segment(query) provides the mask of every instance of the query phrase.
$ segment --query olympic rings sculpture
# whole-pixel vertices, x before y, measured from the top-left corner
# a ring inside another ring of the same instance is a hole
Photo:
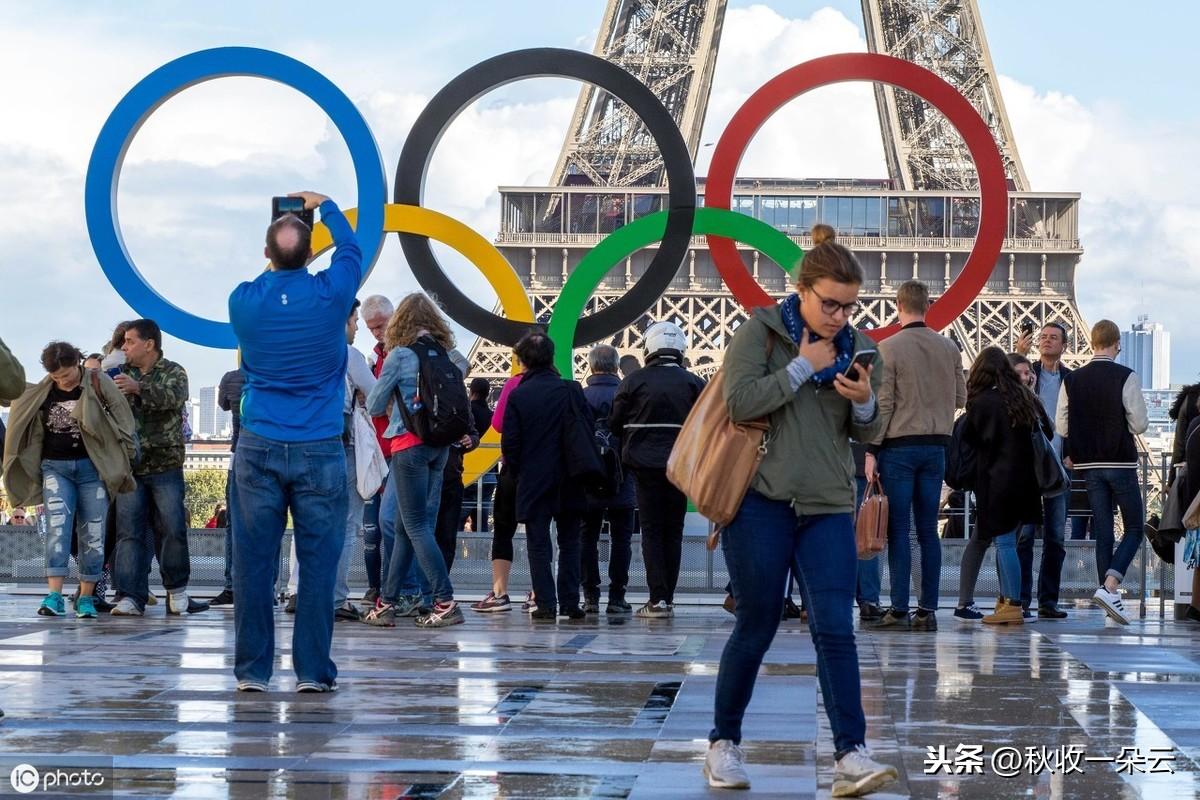
[[[668,209],[635,220],[604,237],[586,254],[564,285],[548,325],[560,373],[572,374],[572,349],[611,336],[639,318],[666,290],[687,253],[692,235],[705,235],[715,266],[734,297],[748,310],[775,302],[754,280],[734,243],[750,244],[790,273],[798,267],[804,252],[788,236],[758,219],[730,210],[737,164],[758,128],[786,102],[819,86],[848,81],[872,81],[890,84],[918,95],[939,109],[963,137],[973,157],[980,182],[981,210],[976,240],[961,273],[929,309],[930,327],[943,328],[966,310],[985,285],[1000,253],[1007,223],[1007,188],[1002,158],[989,128],[966,98],[932,72],[902,59],[871,53],[836,54],[804,62],[772,78],[746,100],[718,139],[708,177],[705,207],[697,208],[695,173],[686,145],[668,111],[648,87],[612,62],[579,51],[551,48],[518,50],[487,59],[461,73],[436,94],[421,113],[404,143],[395,176],[392,204],[387,203],[383,161],[377,144],[361,113],[340,89],[314,69],[282,53],[255,48],[223,47],[188,54],[159,67],[136,84],[116,106],[101,129],[89,162],[85,185],[85,215],[92,247],[108,280],[137,313],[154,319],[173,336],[207,347],[234,349],[238,345],[229,323],[198,317],[164,299],[142,276],[126,250],[117,217],[117,192],[123,159],[138,129],[161,104],[190,86],[220,77],[246,76],[270,79],[300,91],[327,113],[349,149],[358,187],[358,206],[345,212],[355,229],[370,275],[387,233],[396,233],[419,285],[437,298],[450,318],[473,333],[510,346],[534,323],[533,308],[517,273],[495,246],[464,224],[422,206],[426,171],[439,140],[458,115],[482,94],[513,81],[540,76],[568,77],[599,86],[627,104],[644,122],[662,152],[668,183]],[[473,303],[443,271],[428,243],[431,238],[449,245],[475,264],[498,295],[503,317]],[[658,248],[645,273],[625,295],[603,309],[584,317],[585,306],[606,273],[635,251],[658,242]],[[463,478],[491,467],[495,455],[476,450]],[[314,229],[314,253],[330,247],[329,232],[319,223]],[[867,332],[879,341],[898,330],[892,326]],[[483,441],[499,441],[493,429]]]

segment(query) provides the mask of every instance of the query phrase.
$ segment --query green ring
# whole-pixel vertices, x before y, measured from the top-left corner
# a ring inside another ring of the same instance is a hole
[[[555,364],[561,374],[569,379],[573,374],[573,344],[576,329],[589,299],[609,271],[638,250],[662,239],[665,234],[668,212],[662,211],[641,218],[618,229],[604,238],[581,260],[564,285],[556,302],[547,333],[555,345]],[[711,234],[751,245],[779,265],[791,265],[784,268],[789,274],[798,266],[804,254],[803,249],[778,229],[752,217],[726,209],[697,207],[693,227],[693,235]]]

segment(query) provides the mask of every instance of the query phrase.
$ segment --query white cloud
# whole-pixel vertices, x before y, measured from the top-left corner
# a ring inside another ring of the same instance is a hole
[[[1200,343],[1185,334],[1191,327],[1195,306],[1195,288],[1200,282],[1200,245],[1193,234],[1200,222],[1200,203],[1193,188],[1200,184],[1200,133],[1193,125],[1164,123],[1110,102],[1088,106],[1073,97],[1052,91],[1040,91],[1002,76],[1001,87],[1027,174],[1034,190],[1081,192],[1080,235],[1086,252],[1076,274],[1076,291],[1084,318],[1090,323],[1107,317],[1125,328],[1144,312],[1173,331],[1173,381],[1194,381],[1200,358]]]
[[[226,288],[257,271],[269,196],[304,185],[329,191],[346,206],[354,204],[354,177],[346,147],[319,109],[291,89],[252,79],[226,79],[191,88],[158,110],[135,139],[121,183],[120,206],[127,244],[138,265],[166,297],[199,314],[224,319]],[[99,273],[83,224],[83,175],[97,131],[117,101],[139,79],[171,57],[212,44],[184,30],[155,41],[121,39],[85,21],[78,25],[8,26],[0,66],[9,75],[37,75],[37,80],[11,81],[6,96],[7,115],[0,142],[0,232],[6,247],[0,274],[20,302],[7,302],[3,335],[31,367],[46,339],[62,337],[92,349],[129,310]],[[1083,192],[1081,231],[1086,251],[1077,282],[1085,318],[1109,316],[1124,325],[1144,309],[1174,329],[1176,380],[1191,376],[1200,360],[1200,346],[1182,335],[1189,327],[1200,249],[1194,237],[1200,214],[1193,187],[1200,184],[1200,135],[1112,104],[1087,104],[1046,87],[1000,79],[1026,168],[1036,189]],[[563,81],[531,99],[506,89],[487,96],[462,113],[442,140],[428,175],[426,205],[456,217],[491,239],[499,225],[498,184],[538,184],[548,179],[569,121],[578,85]],[[872,88],[863,82],[828,86],[792,101],[761,128],[742,160],[740,176],[883,177],[886,173]],[[728,10],[702,143],[713,142],[748,95],[781,70],[819,55],[867,49],[858,23],[828,7],[794,20],[762,5]],[[431,95],[456,70],[405,62],[403,55],[344,52],[340,45],[261,41],[258,45],[294,53],[335,80],[357,102],[380,144],[390,197],[392,177],[407,131]],[[416,287],[397,241],[390,235],[365,291],[398,295]],[[211,385],[232,363],[232,355],[169,340],[170,352],[192,370],[194,386]],[[477,272],[443,247],[434,246],[454,280],[484,307],[495,299]],[[713,148],[700,148],[697,173],[705,174]]]

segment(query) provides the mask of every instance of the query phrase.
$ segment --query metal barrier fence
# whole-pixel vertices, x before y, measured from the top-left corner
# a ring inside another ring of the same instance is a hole
[[[678,589],[680,595],[723,594],[728,577],[722,552],[706,550],[707,522],[697,514],[688,514]],[[44,580],[44,539],[35,527],[0,527],[0,582],[39,586]],[[486,593],[491,587],[490,532],[464,532],[459,535],[457,553],[451,576],[457,591],[465,595]],[[225,531],[218,529],[194,529],[189,532],[192,587],[217,591],[223,584]],[[1130,567],[1123,584],[1133,598],[1156,598],[1162,605],[1174,592],[1174,566],[1160,561],[1143,537],[1139,556]],[[1067,540],[1060,595],[1064,600],[1088,598],[1098,584],[1092,540]],[[967,539],[943,537],[940,591],[943,605],[953,604],[958,598],[960,566]],[[511,583],[514,593],[530,588],[524,533],[517,532]],[[641,557],[640,537],[635,534],[628,592],[635,594],[647,592],[644,564]],[[999,593],[999,585],[993,558],[986,558],[976,589],[976,597],[986,599]],[[355,542],[350,574],[351,590],[364,590],[367,586],[361,537]],[[463,514],[482,511],[485,519],[491,502],[468,487]],[[289,560],[290,531],[284,535],[280,556],[279,589],[285,587],[291,567]],[[920,550],[912,533],[912,586],[918,586],[921,578]],[[610,544],[605,531],[599,549],[601,573],[606,586]],[[890,586],[885,551],[880,566],[883,602],[886,606]],[[1143,464],[1143,492],[1146,500],[1154,500],[1149,469]],[[1041,542],[1036,543],[1034,556],[1035,574],[1040,562]],[[157,583],[157,569],[151,569],[152,583]],[[75,576],[74,560],[70,569]]]

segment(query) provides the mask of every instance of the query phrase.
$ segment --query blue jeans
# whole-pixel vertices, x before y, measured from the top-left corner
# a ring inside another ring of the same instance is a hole
[[[224,536],[224,556],[225,560],[224,571],[224,590],[232,592],[233,587],[232,569],[233,559],[233,535],[235,511],[231,501],[233,494],[232,489],[235,479],[235,474],[232,461],[227,473],[227,482],[225,495],[227,514],[227,525]]]
[[[395,483],[391,478],[390,474],[380,499],[379,526],[381,545],[381,576],[386,580],[390,558],[394,550],[397,523],[399,518],[399,504],[397,498]],[[414,558],[407,572],[402,578],[399,593],[399,597],[408,597],[419,596],[424,606],[432,605],[430,585],[419,565],[418,560]]]
[[[42,460],[41,465],[43,477],[43,491],[48,522],[46,536],[45,556],[47,577],[66,577],[68,573],[72,533],[73,529],[78,531],[78,569],[80,582],[95,583],[103,574],[105,522],[108,508],[108,495],[104,484],[92,461],[87,457],[76,460]]]
[[[369,588],[379,591],[381,584],[381,576],[383,557],[382,546],[382,538],[380,528],[380,508],[384,489],[381,488],[375,495],[364,503],[362,524],[363,530],[363,545],[364,563]]]
[[[437,544],[434,528],[440,503],[442,476],[449,449],[418,445],[392,455],[391,479],[395,486],[399,512],[396,522],[395,540],[381,594],[385,602],[396,602],[415,559],[429,583],[434,603],[453,600],[453,590],[444,559]]]
[[[234,541],[235,623],[235,676],[240,680],[268,682],[274,669],[275,641],[273,589],[283,534],[290,509],[294,528],[294,540],[300,569],[291,660],[298,680],[332,684],[338,672],[330,653],[334,619],[330,604],[333,595],[337,561],[342,550],[347,506],[344,448],[340,437],[307,442],[279,442],[260,437],[242,428],[235,457],[236,478],[234,500],[238,515]]]
[[[736,623],[722,655],[716,687],[714,725],[709,740],[727,739],[740,744],[742,722],[761,663],[780,625],[784,595],[771,587],[783,587],[790,567],[795,571],[809,619],[810,632],[816,650],[818,678],[838,758],[865,742],[865,719],[861,701],[859,666],[852,623],[852,602],[857,558],[851,513],[797,517],[788,502],[770,500],[752,490],[747,494],[736,517],[720,537],[736,603]]]
[[[186,591],[190,577],[190,563],[184,495],[185,488],[182,468],[155,474],[136,476],[135,491],[116,495],[117,543],[114,564],[114,582],[120,593],[134,601],[139,608],[144,609],[148,595],[148,574],[154,552],[152,528],[159,541],[159,559],[162,582],[168,593]]]
[[[333,601],[335,610],[345,604],[349,597],[349,573],[354,547],[364,515],[364,501],[357,489],[357,472],[354,446],[349,446],[344,449],[347,479],[347,514],[345,518],[345,534],[342,551],[338,562]]]
[[[862,603],[879,604],[881,579],[880,570],[880,556],[876,555],[868,559],[857,560],[856,603]],[[861,505],[862,499],[866,489],[867,482],[865,477],[856,477],[856,508]]]
[[[1102,585],[1108,575],[1120,581],[1136,556],[1144,534],[1144,509],[1136,469],[1126,468],[1084,469],[1086,485],[1093,516],[1093,533],[1096,543],[1096,562],[1099,581]],[[1114,503],[1121,513],[1124,524],[1124,535],[1114,554]]]
[[[1055,497],[1043,498],[1043,520],[1042,531],[1043,549],[1038,581],[1038,603],[1040,607],[1053,607],[1058,603],[1062,568],[1065,558],[1065,533],[1069,496],[1068,491]],[[1017,555],[1020,562],[1021,580],[1020,600],[1023,607],[1028,608],[1032,601],[1032,563],[1036,525],[1023,525],[1018,528],[1017,545]]]
[[[940,540],[937,533],[938,510],[945,469],[945,448],[934,445],[885,447],[877,456],[882,485],[889,501],[888,554],[891,600],[891,606],[898,611],[907,611],[909,607],[911,566],[910,519],[915,519],[918,543],[921,551],[921,581],[918,603],[919,609],[937,610],[942,556]]]
[[[1017,533],[1015,529],[1009,532],[995,537],[996,559],[998,574],[1002,596],[1011,601],[1017,599],[1021,590],[1021,572],[1019,560],[1017,553]]]

